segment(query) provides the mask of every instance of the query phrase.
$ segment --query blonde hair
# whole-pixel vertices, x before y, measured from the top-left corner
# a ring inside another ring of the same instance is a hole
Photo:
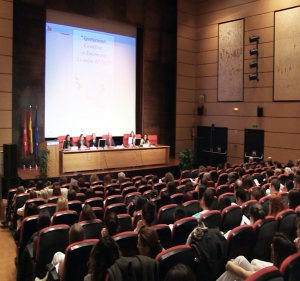
[[[67,198],[62,197],[64,198],[59,198],[57,202],[56,211],[56,212],[61,211],[67,210],[69,209],[68,207],[68,203],[66,199]]]

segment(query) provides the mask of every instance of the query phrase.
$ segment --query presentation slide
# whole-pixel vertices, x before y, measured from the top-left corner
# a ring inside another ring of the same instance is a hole
[[[117,30],[113,33],[97,30],[51,22],[47,20],[46,24],[45,87],[45,138],[52,138],[68,134],[73,137],[81,134],[88,135],[95,133],[98,137],[111,132],[113,136],[121,136],[125,133],[135,130],[136,124],[136,36],[120,35]],[[96,28],[101,29],[101,24]]]

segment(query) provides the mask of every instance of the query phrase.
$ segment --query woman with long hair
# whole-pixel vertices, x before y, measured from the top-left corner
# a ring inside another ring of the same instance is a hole
[[[148,227],[143,227],[142,229],[141,227],[138,237],[138,241],[137,248],[139,249],[139,253],[142,255],[147,256],[154,259],[162,250],[162,246],[161,246],[157,232],[153,229]]]

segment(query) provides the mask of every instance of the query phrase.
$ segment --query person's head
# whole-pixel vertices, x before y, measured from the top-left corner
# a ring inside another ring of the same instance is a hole
[[[248,175],[244,177],[243,182],[243,187],[244,189],[248,189],[254,186],[255,186],[254,180],[253,179],[251,175]]]
[[[144,177],[142,177],[140,181],[140,182],[139,186],[146,185],[147,185],[147,181],[148,182],[146,178]]]
[[[282,170],[278,168],[277,167],[274,171],[274,175],[278,177],[278,176],[282,174]]]
[[[70,187],[70,191],[71,189],[75,190],[76,193],[79,193],[80,191],[79,187],[77,183],[73,183]]]
[[[177,187],[175,182],[173,181],[169,181],[171,182],[168,182],[167,186],[167,190],[170,195],[172,195],[177,193],[177,188],[175,187]]]
[[[150,192],[150,196],[151,200],[152,198],[156,198],[158,195],[158,191],[156,189],[152,189]]]
[[[236,180],[236,174],[234,173],[229,173],[228,176],[227,184],[230,184],[235,182]]]
[[[192,182],[190,181],[188,181],[185,185],[184,189],[184,193],[186,193],[195,189]]]
[[[68,201],[70,201],[77,200],[76,193],[77,192],[73,189],[69,189],[68,192],[68,196],[67,197]]]
[[[46,210],[42,209],[39,213],[38,219],[37,222],[37,227],[38,231],[39,231],[46,227],[50,226],[51,222],[51,220],[49,212]]]
[[[59,181],[59,185],[61,186],[67,183],[67,178],[65,176],[61,176],[63,177],[60,177]]]
[[[288,179],[287,179],[285,183],[285,187],[287,191],[289,191],[294,188],[294,182],[292,180]]]
[[[225,167],[221,164],[218,164],[217,166],[217,170],[223,170],[224,168]]]
[[[80,134],[80,141],[84,141],[84,135],[82,134]]]
[[[27,206],[26,211],[26,213],[24,213],[24,217],[35,215],[39,214],[38,213],[38,209],[36,204],[35,203],[31,203]]]
[[[89,271],[93,277],[93,280],[97,280],[104,281],[107,273],[107,269],[111,267],[121,256],[118,245],[108,234],[107,236],[100,237],[99,241],[95,244],[91,251],[88,264]]]
[[[246,172],[244,168],[240,168],[242,169],[239,169],[238,173],[240,180],[242,177],[243,176],[247,173]]]
[[[242,180],[238,179],[235,181],[234,188],[234,190],[237,190],[239,188],[243,188],[243,184]]]
[[[96,138],[96,134],[94,133],[92,133],[92,139],[95,140]]]
[[[272,179],[270,183],[270,192],[271,194],[277,192],[279,192],[280,188],[280,181],[277,179]]]
[[[162,206],[166,205],[171,204],[171,199],[170,195],[168,191],[164,191],[166,192],[162,192],[160,198],[161,196],[161,200],[160,203],[161,201],[161,206]]]
[[[225,168],[225,169],[229,169],[231,166],[232,165],[228,162],[227,162],[224,164]]]
[[[134,137],[135,135],[133,131],[132,132],[131,130],[130,137]]]
[[[29,199],[36,198],[37,198],[37,194],[36,191],[32,190],[31,190],[29,194]]]
[[[76,176],[76,179],[79,180],[81,178],[85,179],[84,178],[84,177],[82,173],[78,173]]]
[[[110,175],[108,174],[104,176],[104,186],[105,186],[112,183],[112,179]]]
[[[167,184],[172,181],[174,181],[174,177],[172,173],[171,172],[167,172],[165,175],[164,180],[166,184]]]
[[[61,191],[60,186],[58,182],[55,182],[53,185],[53,189],[52,196],[61,196]]]
[[[115,212],[109,212],[106,217],[105,220],[104,225],[108,232],[110,236],[113,236],[117,234],[119,230],[119,223],[117,215]]]
[[[295,175],[294,178],[294,188],[300,189],[300,175]]]
[[[298,189],[294,189],[290,190],[288,194],[289,204],[289,208],[292,209],[296,209],[300,204],[300,190]]]
[[[192,193],[190,191],[186,192],[183,196],[182,203],[189,201],[194,199]]]
[[[263,189],[258,188],[254,188],[251,192],[251,200],[254,200],[259,201],[264,195],[265,197],[265,193]]]
[[[205,185],[200,185],[199,189],[198,190],[198,200],[200,201],[202,198],[204,193],[207,188]]]
[[[110,131],[108,134],[108,138],[111,139],[112,137],[112,135]]]
[[[135,199],[135,211],[137,211],[141,210],[143,206],[148,200],[147,198],[141,195],[137,195]]]
[[[189,266],[182,264],[179,263],[171,268],[167,273],[165,277],[164,281],[196,281],[196,278],[192,270]]]
[[[25,192],[25,190],[24,186],[18,186],[16,192],[16,194],[20,194]]]
[[[68,203],[66,199],[67,198],[61,197],[63,198],[59,198],[57,202],[56,211],[57,212],[61,211],[68,210]]]
[[[83,227],[77,223],[76,223],[72,225],[69,231],[69,244],[72,244],[81,241],[85,240],[85,233]]]
[[[228,197],[224,197],[221,202],[219,208],[221,213],[226,207],[232,206],[231,205],[231,199]]]
[[[247,201],[247,196],[245,190],[242,188],[238,188],[235,192],[235,196],[237,205],[241,206],[241,205]]]
[[[36,186],[34,181],[32,180],[30,180],[27,185],[27,188],[35,187]]]
[[[147,256],[154,259],[162,250],[162,246],[161,246],[157,232],[153,229],[149,227],[145,227],[141,228],[138,235],[138,239],[137,248],[139,249],[139,253],[144,256]]]
[[[174,220],[175,223],[176,221],[186,217],[186,213],[183,207],[179,206],[177,207],[176,207],[173,214]]]
[[[44,188],[44,184],[42,180],[38,180],[37,184],[36,185],[36,190],[40,191],[41,190]]]
[[[290,167],[285,167],[284,169],[284,173],[287,174],[291,173],[292,171]]]
[[[78,186],[81,187],[85,187],[85,182],[84,178],[79,178],[77,182]]]
[[[125,182],[126,180],[126,176],[124,172],[120,172],[119,174],[118,172],[118,182],[121,183]]]
[[[93,188],[89,188],[87,189],[85,194],[86,198],[87,199],[95,197],[95,190]]]
[[[275,167],[276,168],[280,168],[281,169],[282,168],[282,164],[280,162],[276,161],[274,161]]]
[[[159,182],[159,179],[155,174],[152,178],[152,185],[153,185]]]
[[[143,139],[146,141],[148,141],[148,135],[146,134],[144,134]]]
[[[200,205],[203,210],[206,210],[210,208],[213,202],[214,198],[214,192],[212,190],[208,189],[206,189],[200,202]]]
[[[145,225],[150,227],[154,222],[156,214],[156,207],[154,203],[148,201],[148,202],[145,203],[142,208],[142,219]]]
[[[268,157],[267,161],[267,165],[270,167],[273,166],[273,162],[272,157]]]
[[[257,202],[253,203],[252,203],[249,208],[249,212],[250,222],[252,226],[253,226],[256,221],[260,219],[265,219],[265,214],[264,212],[261,204]]]
[[[96,216],[92,208],[89,204],[85,204],[82,209],[80,216],[80,220],[82,221],[87,220],[91,220],[96,219]]]
[[[68,133],[65,138],[65,140],[69,142],[70,140],[70,135]]]
[[[274,175],[274,171],[271,169],[267,169],[266,172],[266,177],[268,178]]]
[[[289,256],[297,252],[297,249],[294,242],[293,242],[282,233],[276,233],[274,236],[271,247],[272,251],[273,261],[274,267],[275,265],[279,269],[281,265],[284,260]]]
[[[90,183],[92,183],[99,180],[98,175],[97,177],[97,173],[96,175],[95,173],[91,175],[90,178]]]
[[[203,175],[201,182],[202,184],[203,182],[203,180],[210,181],[212,180],[211,174],[209,172],[205,172]]]
[[[286,206],[284,201],[282,197],[279,193],[274,193],[270,195],[269,202],[269,210],[268,215],[276,217],[277,214],[282,211],[286,209]]]

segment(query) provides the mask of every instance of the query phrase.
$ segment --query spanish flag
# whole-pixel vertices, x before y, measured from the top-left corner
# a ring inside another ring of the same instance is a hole
[[[32,111],[31,106],[30,104],[29,115],[29,120],[28,129],[29,145],[29,151],[31,155],[33,152],[33,139],[32,124]]]
[[[26,113],[26,109],[24,109],[24,113],[23,126],[23,147],[24,159],[27,155],[28,148],[27,139],[27,128]]]

